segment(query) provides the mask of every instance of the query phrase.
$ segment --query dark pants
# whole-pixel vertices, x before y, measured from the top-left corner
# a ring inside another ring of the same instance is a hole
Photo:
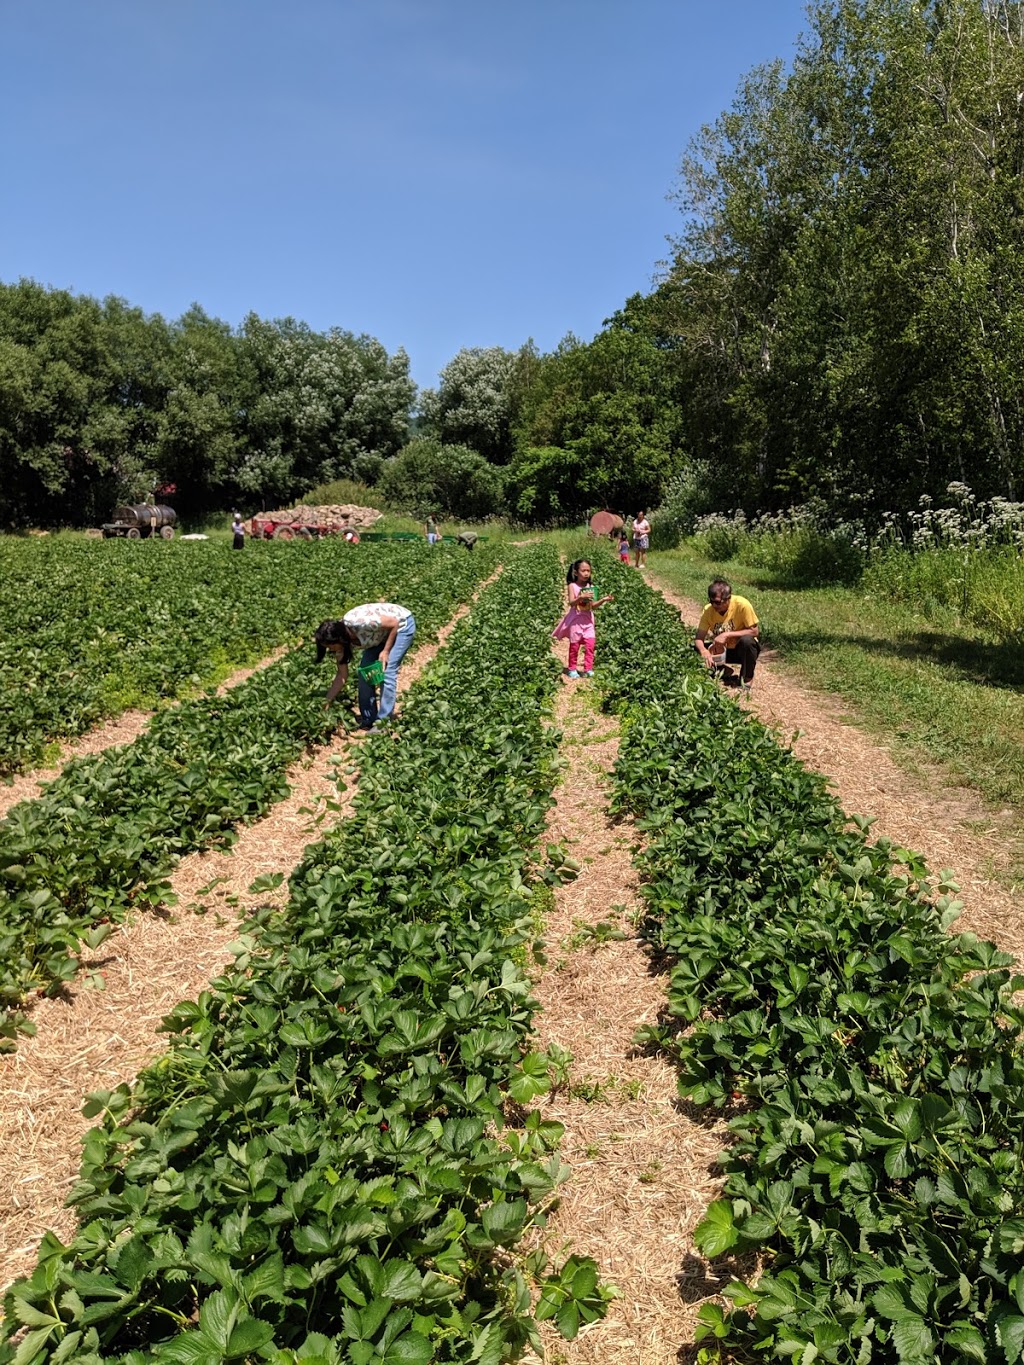
[[[742,637],[736,646],[727,649],[725,655],[726,663],[740,666],[742,681],[749,683],[753,678],[760,650],[760,642],[752,637]]]
[[[721,670],[725,663],[737,663],[740,668],[740,676],[744,682],[750,682],[758,663],[758,656],[760,652],[760,640],[756,640],[750,635],[744,635],[737,647],[725,651],[724,663],[717,663],[714,669]]]

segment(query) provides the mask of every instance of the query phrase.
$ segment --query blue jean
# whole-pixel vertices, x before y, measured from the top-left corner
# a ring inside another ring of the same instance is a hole
[[[361,725],[367,729],[377,722],[388,719],[393,712],[396,700],[398,669],[415,635],[415,619],[411,614],[398,631],[389,658],[378,704],[376,687],[357,674],[357,691]],[[377,661],[384,646],[383,642],[363,650],[359,666],[364,668]]]

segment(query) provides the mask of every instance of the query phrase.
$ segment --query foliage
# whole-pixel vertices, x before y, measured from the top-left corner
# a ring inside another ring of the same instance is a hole
[[[0,1019],[0,1039],[12,1040],[21,1019],[15,1011],[30,989],[54,992],[79,969],[82,940],[101,923],[124,918],[130,911],[159,903],[167,889],[164,878],[181,854],[232,841],[234,826],[257,816],[286,793],[285,769],[305,751],[328,740],[336,723],[323,709],[324,678],[312,669],[310,651],[294,651],[221,697],[211,695],[158,712],[136,741],[69,764],[38,798],[15,806],[0,824],[0,999],[7,1017]],[[444,622],[467,590],[488,570],[490,556],[432,553],[418,543],[367,556],[349,556],[346,590],[356,600],[375,596],[382,574],[416,614],[427,637]],[[308,558],[304,572],[319,581],[320,601],[309,620],[323,619],[326,603],[338,610],[337,557]],[[268,615],[276,609],[276,597],[261,604]]]
[[[465,520],[481,520],[499,513],[503,505],[503,480],[501,472],[468,446],[443,445],[431,437],[418,437],[406,445],[396,458],[385,465],[379,481],[380,493],[393,509],[425,517],[433,513]]]
[[[815,0],[791,70],[775,64],[749,73],[730,108],[693,140],[682,158],[676,199],[686,221],[652,305],[677,341],[686,447],[731,474],[734,488],[707,510],[775,508],[819,495],[843,515],[860,517],[886,499],[903,509],[952,480],[970,477],[985,496],[1016,497],[1024,467],[1024,410],[1017,381],[1024,355],[1018,185],[1023,162],[1016,101],[1024,74],[1024,33],[1018,0],[913,5],[880,0]]]
[[[633,813],[644,836],[645,931],[665,956],[669,974],[669,1009],[641,1038],[676,1061],[685,1098],[730,1109],[733,1143],[724,1158],[726,1186],[697,1228],[697,1244],[710,1259],[757,1249],[765,1265],[756,1287],[735,1282],[725,1290],[731,1309],[708,1305],[701,1313],[702,1339],[717,1339],[734,1355],[758,1354],[835,1362],[1014,1361],[1020,1358],[1024,1312],[1019,1265],[1024,1196],[1018,1132],[1024,1119],[1023,1012],[1010,956],[969,934],[947,934],[958,912],[954,885],[930,875],[915,852],[866,837],[869,821],[847,821],[822,782],[708,680],[676,615],[632,576],[617,590],[624,615],[610,618],[603,637],[607,703],[625,712],[624,741],[617,764],[616,809]],[[637,657],[636,634],[662,642],[657,653]]]
[[[287,471],[288,487],[304,494],[317,484],[356,474],[354,462],[367,454],[385,458],[394,455],[405,441],[415,388],[408,374],[408,359],[402,350],[390,358],[379,342],[334,328],[322,335],[291,319],[269,324],[250,314],[242,328],[241,352],[250,380],[245,398],[247,459],[239,469],[239,480],[248,479],[248,492],[261,495],[269,491],[252,483],[261,461],[276,462],[277,469]]]
[[[516,353],[499,347],[462,349],[441,371],[438,389],[425,391],[420,400],[423,434],[432,436],[443,444],[468,446],[490,462],[505,465],[511,460],[514,448],[513,432],[526,389],[540,361],[534,348],[529,342]]]
[[[375,494],[366,484],[349,479],[340,479],[316,487],[300,500],[302,503],[314,506],[351,504],[367,507],[373,507]]]
[[[569,336],[551,356],[543,357],[523,402],[520,422],[516,432],[517,452],[509,473],[508,498],[510,512],[521,520],[537,524],[577,523],[599,506],[631,513],[654,506],[680,461],[677,393],[668,353],[650,331],[640,303],[634,301],[588,346]]]
[[[233,667],[263,658],[273,647],[292,642],[325,617],[337,614],[343,603],[415,580],[420,573],[442,572],[441,564],[430,566],[421,547],[382,546],[354,557],[348,546],[333,538],[302,545],[253,542],[243,557],[232,554],[226,543],[91,541],[63,537],[43,542],[6,539],[0,542],[0,608],[6,627],[0,646],[0,680],[8,700],[0,715],[0,776],[40,763],[49,741],[78,735],[102,718],[134,706],[150,706],[192,694],[222,679]],[[461,582],[467,569],[455,567],[452,580]]]
[[[239,334],[195,306],[172,325],[111,297],[102,303],[25,281],[0,287],[0,524],[94,525],[108,519],[115,503],[139,501],[173,485],[173,506],[187,519],[235,502],[287,502],[319,483],[337,477],[372,478],[405,441],[415,389],[403,351],[389,357],[379,342],[335,329],[321,335],[290,319],[267,323],[250,314]]]
[[[83,1165],[71,1198],[82,1222],[67,1248],[48,1234],[35,1271],[8,1292],[0,1361],[188,1361],[260,1358],[279,1363],[306,1357],[332,1362],[503,1362],[539,1345],[526,1277],[508,1251],[544,1212],[565,1172],[553,1151],[562,1127],[531,1111],[520,1128],[507,1128],[503,1108],[529,1057],[530,986],[517,959],[531,938],[529,865],[551,801],[557,736],[544,722],[557,676],[546,631],[561,598],[556,557],[543,546],[514,559],[461,625],[403,713],[402,733],[364,749],[355,812],[296,869],[287,914],[257,913],[235,964],[195,1001],[180,1004],[166,1020],[172,1047],[134,1083],[90,1097]],[[569,1336],[607,1305],[592,1262],[574,1258],[541,1281],[541,1297]],[[544,1079],[530,1074],[532,1094],[544,1093]]]
[[[797,588],[835,583],[856,583],[860,578],[865,564],[866,544],[863,528],[855,524],[838,522],[826,506],[810,504],[773,514],[763,514],[749,521],[740,510],[729,516],[714,513],[698,518],[694,524],[692,543],[699,553],[716,562],[740,558],[750,565],[773,570],[784,583]]]

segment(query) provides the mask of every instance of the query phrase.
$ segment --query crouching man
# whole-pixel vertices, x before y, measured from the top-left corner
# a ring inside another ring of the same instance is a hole
[[[748,691],[753,679],[760,650],[758,619],[751,603],[746,598],[732,593],[731,584],[719,578],[710,584],[708,590],[708,604],[703,611],[696,631],[695,648],[707,667],[715,672],[724,672],[726,665],[739,665],[741,686]]]

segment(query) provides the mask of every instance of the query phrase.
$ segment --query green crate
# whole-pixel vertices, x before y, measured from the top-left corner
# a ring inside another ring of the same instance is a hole
[[[378,659],[369,665],[358,667],[357,671],[360,678],[374,686],[379,686],[383,684],[385,677],[385,667]]]

